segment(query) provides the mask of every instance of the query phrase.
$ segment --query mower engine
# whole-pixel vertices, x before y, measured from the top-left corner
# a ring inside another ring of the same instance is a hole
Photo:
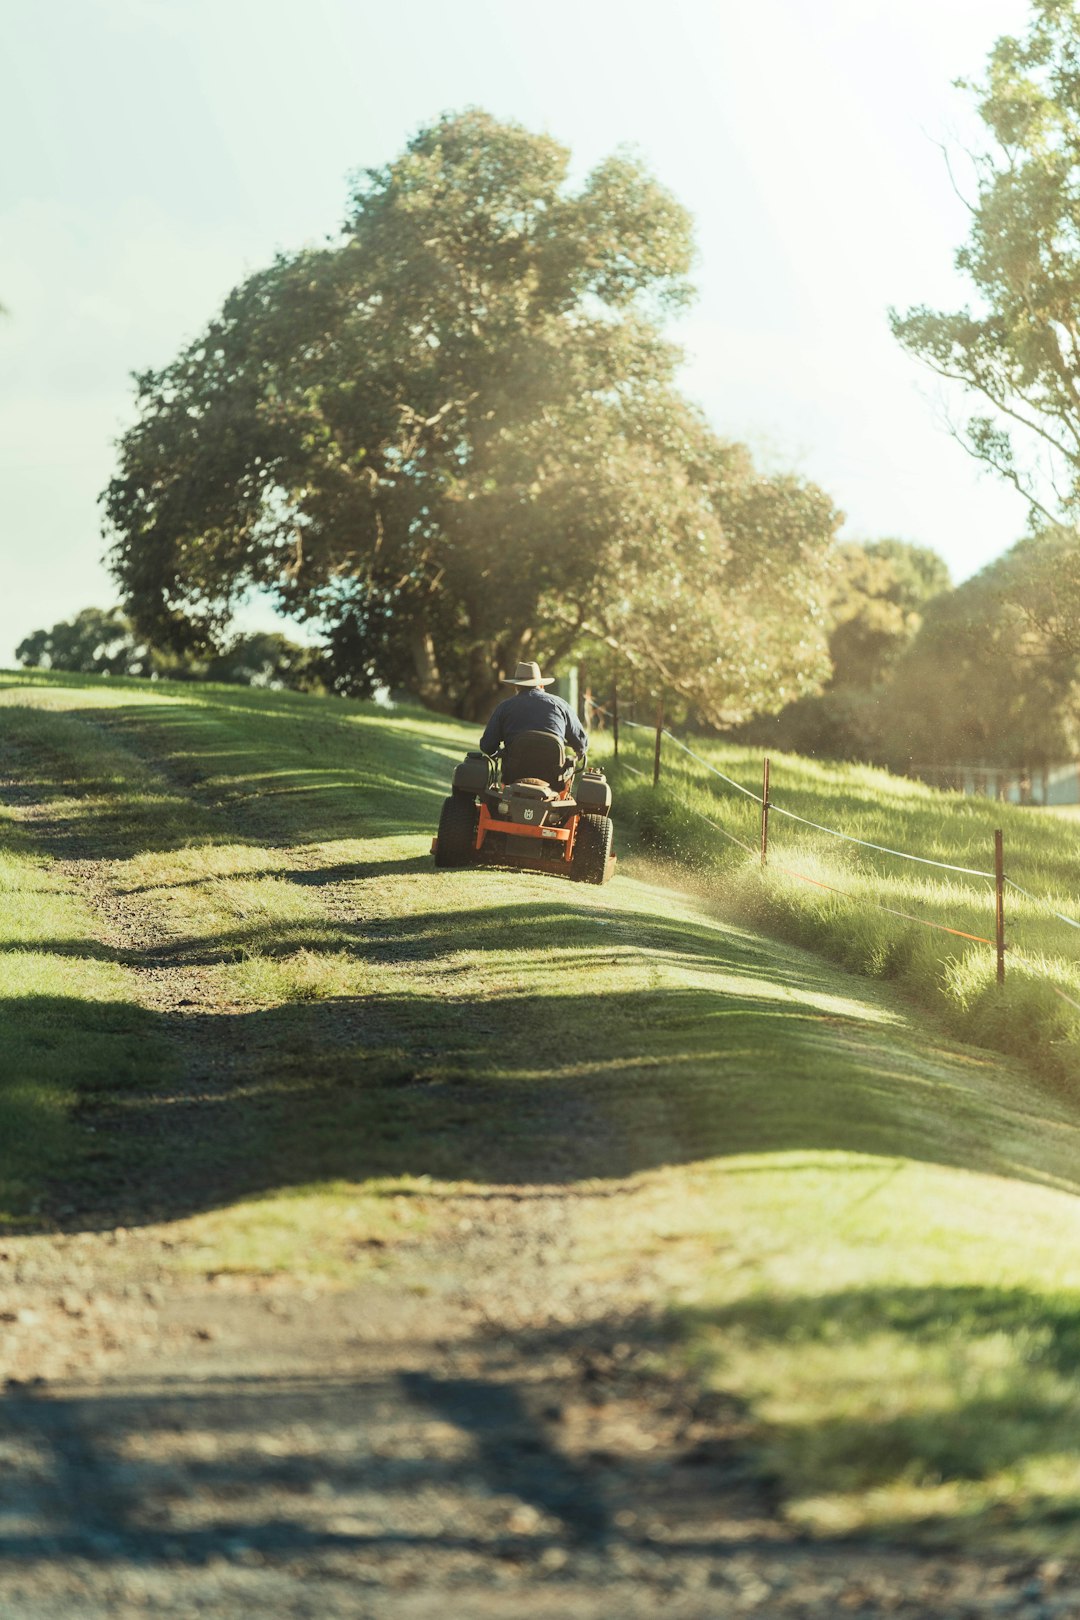
[[[508,817],[512,823],[524,825],[543,826],[560,800],[550,785],[541,782],[519,781],[504,787],[501,791],[498,804],[498,811],[501,816]]]

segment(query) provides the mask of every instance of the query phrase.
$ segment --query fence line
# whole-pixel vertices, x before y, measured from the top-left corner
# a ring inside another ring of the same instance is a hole
[[[752,855],[756,855],[757,851],[750,845],[713,820],[695,807],[687,804],[685,807],[698,816],[717,832]],[[647,774],[624,760],[619,760],[620,766],[646,781],[648,780]]]
[[[850,891],[811,877],[794,869],[771,862],[771,868],[818,887],[840,895],[856,903],[862,903],[878,910],[928,928],[973,941],[993,946],[995,942],[987,937],[969,933],[911,915],[877,901],[853,895]]]
[[[1055,918],[1073,928],[1080,929],[1080,923],[1073,919],[1055,910],[1045,898],[1034,894],[1022,887],[1009,877],[1004,878],[1006,884],[1037,904],[1041,905]]]
[[[748,789],[696,754],[668,729],[664,728],[663,735],[707,770],[756,802],[761,804],[761,795]],[[653,732],[654,728],[643,723],[620,718],[620,725]],[[611,712],[592,701],[591,707],[596,711],[612,717]]]
[[[945,870],[979,877],[994,882],[994,874],[988,871],[970,868],[922,857],[867,841],[810,820],[773,803],[769,806],[773,812],[832,836],[854,844],[899,858]]]
[[[883,846],[810,820],[775,803],[770,797],[769,806],[770,810],[833,837],[895,857],[945,870],[981,877],[993,882],[994,874],[986,870],[976,869],[939,861]],[[739,783],[694,752],[669,730],[665,728],[663,734],[679,748],[707,770],[758,804],[762,804],[762,796]],[[620,719],[620,724],[651,732],[654,728],[639,722]],[[596,711],[611,716],[609,711],[593,701],[590,706]]]
[[[944,932],[954,936],[993,946],[995,942],[988,938],[952,928],[942,924],[919,918],[865,897],[856,897],[849,891],[810,876],[795,869],[774,863],[774,869],[794,878],[858,903],[859,900],[875,909],[934,930]],[[684,803],[684,807],[755,858],[760,853],[750,845],[713,820],[695,807]],[[665,732],[677,745],[717,775],[723,777],[723,773],[717,771],[675,738],[669,732]],[[619,760],[622,767],[644,780],[648,780],[647,774],[624,760]],[[759,803],[763,802],[760,795],[748,794]],[[651,730],[652,728],[641,725],[638,729]],[[852,839],[856,842],[864,845],[867,841]],[[969,871],[963,868],[948,868],[952,870]],[[883,847],[875,845],[865,845],[877,849]],[[633,725],[637,723],[624,721],[621,723]],[[944,865],[945,863],[929,862],[934,865]],[[884,851],[889,854],[902,852]],[[806,825],[818,825],[808,821]],[[822,828],[818,830],[828,831],[832,829]],[[793,817],[799,821],[806,818]],[[593,708],[601,708],[594,703]],[[982,876],[988,874],[973,873]],[[741,789],[745,793],[749,792],[745,789]]]
[[[996,882],[996,875],[989,871],[936,860],[883,846],[811,820],[774,803],[770,796],[766,807],[791,820],[832,837],[897,858],[943,870]],[[793,868],[775,864],[775,869],[790,877],[926,928],[993,947],[997,943],[992,939],[912,915],[812,877]],[[724,773],[690,748],[664,726],[651,727],[641,722],[622,718],[620,724],[636,729],[661,733],[704,769],[764,808],[767,804],[763,797]],[[1080,929],[1080,922],[1056,910],[1046,899],[1031,892],[1010,878],[1003,877],[1002,882],[1037,905],[1041,905],[1057,920],[1075,929]],[[684,803],[684,807],[753,857],[758,851],[693,806]],[[1043,979],[1054,994],[1080,1012],[1080,1003],[1060,989],[1046,973],[1025,959],[1025,966]],[[591,700],[592,709],[615,720],[610,710]],[[647,779],[645,774],[623,759],[620,764],[637,776]]]

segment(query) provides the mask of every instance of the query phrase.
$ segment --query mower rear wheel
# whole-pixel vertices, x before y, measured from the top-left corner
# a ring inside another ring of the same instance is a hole
[[[435,866],[448,868],[470,865],[476,858],[475,842],[477,821],[475,799],[454,794],[444,800],[439,822],[435,854]]]
[[[606,880],[613,835],[612,823],[608,817],[595,814],[582,814],[577,829],[572,866],[573,877],[579,881],[600,885]]]

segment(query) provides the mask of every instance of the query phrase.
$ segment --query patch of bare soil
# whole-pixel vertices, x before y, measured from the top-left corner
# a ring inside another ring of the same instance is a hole
[[[696,1394],[653,1371],[648,1274],[605,1294],[583,1289],[573,1256],[574,1213],[583,1198],[609,1196],[615,1221],[626,1193],[555,1186],[492,1190],[453,1202],[436,1238],[422,1241],[383,1274],[349,1290],[212,1274],[179,1278],[173,1260],[182,1232],[164,1188],[160,1216],[129,1225],[121,1208],[70,1211],[66,1231],[0,1240],[0,1607],[5,1620],[282,1617],[424,1620],[592,1620],[758,1615],[805,1620],[1001,1616],[1038,1620],[1080,1615],[1080,1571],[1058,1565],[929,1556],[892,1548],[802,1543],[785,1525],[754,1452],[753,1428],[736,1402]],[[164,1093],[179,1167],[230,1085],[238,1054],[229,1045],[227,1008],[211,1004],[210,977],[175,952],[151,898],[124,893],[111,863],[72,847],[56,851],[67,879],[93,907],[102,945],[129,954],[144,1004],[166,1018],[178,1061]],[[48,849],[48,817],[6,791]],[[348,906],[347,885],[320,887],[328,908]],[[101,1124],[126,1129],[122,1112]]]

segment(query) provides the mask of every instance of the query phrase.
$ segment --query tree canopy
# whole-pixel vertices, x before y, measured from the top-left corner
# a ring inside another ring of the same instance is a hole
[[[926,605],[951,587],[947,565],[935,551],[893,538],[876,541],[842,543],[835,548],[831,585],[827,604],[828,654],[832,668],[824,692],[797,699],[770,720],[761,718],[742,730],[748,739],[808,754],[847,759],[881,759],[884,749],[883,726],[888,707],[884,694],[898,664],[922,625]]]
[[[972,280],[976,306],[948,313],[919,306],[891,316],[894,333],[906,349],[943,377],[957,381],[991,408],[974,415],[958,435],[970,451],[1019,488],[1041,520],[1080,518],[1080,132],[1080,11],[1075,0],[1033,0],[1031,24],[1024,38],[1002,37],[992,49],[984,82],[972,86],[989,139],[985,150],[975,155],[969,238],[956,257],[957,266]]]
[[[830,630],[828,644],[833,668],[829,686],[857,686],[872,688],[881,684],[922,623],[922,611],[928,601],[951,586],[947,565],[935,551],[895,539],[864,543],[848,542],[837,547],[837,578],[829,601]]]
[[[971,579],[927,605],[923,626],[900,662],[888,690],[883,727],[890,759],[897,766],[964,763],[1030,767],[1076,756],[1080,741],[1077,714],[1080,668],[1076,650],[1070,651],[1034,622],[1052,611],[1041,545],[1023,542]]]
[[[661,320],[690,297],[691,232],[688,214],[629,154],[615,154],[571,190],[567,151],[551,139],[471,110],[422,129],[397,160],[356,180],[342,241],[281,256],[235,289],[203,334],[164,369],[137,377],[139,420],[120,442],[120,465],[103,498],[115,572],[137,627],[159,644],[195,650],[219,638],[237,599],[253,586],[270,590],[283,610],[322,626],[333,685],[360,695],[387,684],[470,718],[483,714],[497,695],[499,674],[526,656],[549,664],[597,642],[716,719],[732,719],[813,688],[826,672],[824,617],[828,547],[839,516],[823,492],[791,476],[762,476],[742,447],[721,442],[674,385],[679,352],[662,337]]]

